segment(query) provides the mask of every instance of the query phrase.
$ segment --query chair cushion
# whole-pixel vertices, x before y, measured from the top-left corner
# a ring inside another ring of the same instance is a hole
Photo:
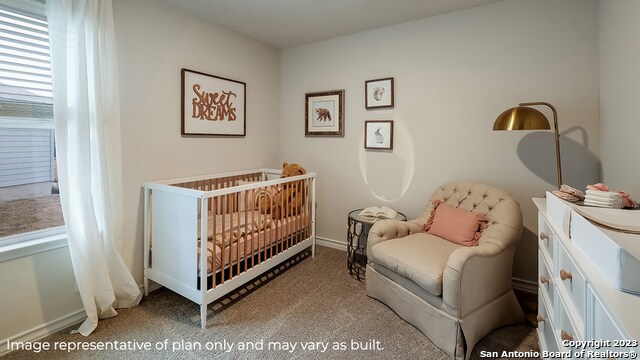
[[[375,245],[371,249],[372,261],[414,282],[423,289],[436,296],[442,296],[442,278],[447,261],[451,253],[462,246],[445,240],[434,235],[425,233],[417,233],[401,238],[384,241]]]

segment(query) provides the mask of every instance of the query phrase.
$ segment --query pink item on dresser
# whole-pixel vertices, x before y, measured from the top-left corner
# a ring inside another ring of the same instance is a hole
[[[587,184],[587,189],[590,190],[594,190],[606,192],[610,191],[609,187],[602,183],[596,183],[598,184],[588,185]]]
[[[552,193],[562,199],[571,202],[576,202],[580,200],[579,198],[573,195],[563,191],[559,190],[553,190]]]
[[[615,191],[622,197],[623,205],[623,207],[627,208],[635,208],[636,206],[636,202],[631,198],[629,194],[623,191],[617,190],[619,191]]]
[[[586,199],[591,201],[585,201],[585,205],[611,207],[604,204],[600,204],[601,202],[606,201],[615,208],[621,207],[626,208],[635,208],[637,204],[630,196],[628,193],[620,190],[614,191],[610,191],[609,187],[602,183],[592,184],[587,186]],[[616,206],[619,201],[620,205]],[[612,200],[614,204],[610,204]]]
[[[585,196],[583,192],[568,185],[564,184],[563,183],[558,191],[572,196],[573,197],[577,198],[577,200],[584,200]]]

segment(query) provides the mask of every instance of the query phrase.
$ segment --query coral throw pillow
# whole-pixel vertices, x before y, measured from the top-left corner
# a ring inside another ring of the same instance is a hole
[[[434,209],[429,220],[423,229],[428,233],[442,238],[457,244],[468,246],[477,246],[482,232],[486,227],[487,223],[483,215],[476,212],[471,212],[456,208],[448,205],[439,200],[434,200],[433,204]]]

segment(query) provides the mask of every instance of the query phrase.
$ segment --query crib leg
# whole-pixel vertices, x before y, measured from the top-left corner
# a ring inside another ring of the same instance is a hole
[[[148,296],[149,290],[149,280],[145,274],[144,281],[144,289],[145,297]]]
[[[201,326],[202,330],[205,330],[206,328],[207,316],[207,304],[205,303],[203,303],[200,308],[201,316]]]

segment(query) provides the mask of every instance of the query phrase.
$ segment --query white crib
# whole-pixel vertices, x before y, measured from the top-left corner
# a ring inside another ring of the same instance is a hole
[[[145,296],[149,293],[149,279],[162,285],[200,305],[202,329],[206,328],[207,305],[215,301],[259,275],[267,271],[309,247],[315,252],[315,173],[280,179],[281,170],[258,169],[254,170],[144,183],[144,280]],[[296,195],[303,200],[298,203],[293,201],[285,202],[284,196],[276,197],[277,192]],[[275,205],[281,206],[277,216],[268,211]],[[280,204],[275,204],[276,198],[280,198]]]

